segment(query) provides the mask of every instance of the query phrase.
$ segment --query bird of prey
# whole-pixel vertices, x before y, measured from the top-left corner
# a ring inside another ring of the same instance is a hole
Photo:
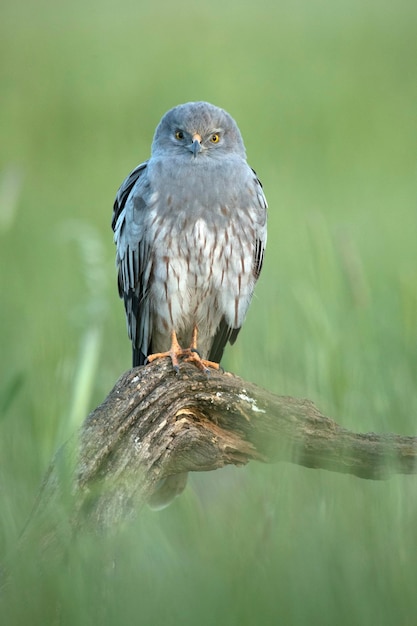
[[[245,318],[262,265],[266,240],[266,215],[267,205],[260,181],[248,164],[241,134],[233,118],[224,110],[206,102],[191,102],[174,107],[164,115],[155,131],[150,159],[136,167],[121,185],[115,200],[112,224],[117,251],[118,285],[120,297],[124,299],[128,330],[133,349],[133,366],[138,366],[162,356],[169,356],[177,372],[181,360],[190,361],[207,373],[210,367],[218,368],[227,342],[234,343]],[[149,503],[153,509],[163,508],[185,489],[187,473],[167,477],[160,482]]]
[[[192,361],[205,372],[208,367],[218,367],[227,341],[234,343],[245,318],[262,265],[266,240],[266,219],[267,203],[259,179],[247,163],[243,141],[236,122],[226,111],[206,102],[191,102],[174,107],[164,115],[155,131],[150,159],[135,168],[123,182],[115,199],[112,226],[117,249],[118,285],[120,297],[124,299],[128,330],[133,349],[133,366],[138,366],[161,356],[169,356],[176,370],[181,359]]]

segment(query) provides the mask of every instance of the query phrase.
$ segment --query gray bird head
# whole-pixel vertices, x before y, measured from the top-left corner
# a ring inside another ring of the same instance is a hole
[[[185,155],[189,158],[199,161],[208,158],[215,158],[234,153],[246,159],[245,149],[242,138],[236,123],[230,115],[224,110],[206,102],[190,102],[175,107],[167,112],[162,118],[156,129],[152,145],[152,156]]]

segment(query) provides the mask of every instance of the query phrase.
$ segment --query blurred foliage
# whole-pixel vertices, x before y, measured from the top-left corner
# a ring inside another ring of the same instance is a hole
[[[148,156],[154,128],[165,110],[183,101],[205,99],[229,110],[243,132],[250,162],[262,179],[270,207],[267,259],[248,318],[236,346],[226,352],[225,367],[277,393],[309,397],[348,429],[414,433],[417,410],[417,212],[416,201],[417,3],[407,0],[395,2],[347,0],[245,1],[100,1],[3,0],[0,11],[0,286],[2,297],[0,404],[0,556],[8,555],[13,577],[0,594],[0,613],[3,624],[321,624],[414,625],[417,612],[416,574],[417,483],[414,477],[399,477],[383,484],[286,465],[224,470],[196,477],[177,503],[157,514],[147,511],[113,537],[78,536],[66,546],[65,562],[39,562],[36,544],[15,555],[13,549],[33,503],[41,478],[55,450],[104,396],[131,361],[122,305],[117,296],[110,219],[114,194],[126,174]]]

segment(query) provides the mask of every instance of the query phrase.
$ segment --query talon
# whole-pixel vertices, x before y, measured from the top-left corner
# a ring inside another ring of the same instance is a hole
[[[199,369],[205,373],[210,375],[210,369],[219,369],[219,364],[202,358],[197,351],[190,350],[190,355],[184,360],[187,362],[191,362]]]

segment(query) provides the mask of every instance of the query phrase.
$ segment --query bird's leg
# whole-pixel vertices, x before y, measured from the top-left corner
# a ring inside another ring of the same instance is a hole
[[[190,348],[190,350],[194,352],[198,352],[197,347],[197,340],[198,334],[197,325],[194,325],[193,331],[192,334],[192,338]]]
[[[184,356],[184,352],[189,352],[182,349],[178,341],[175,330],[171,331],[171,343],[170,350],[165,352],[157,353],[152,354],[147,357],[147,362],[152,362],[159,358],[170,357],[174,369],[178,372],[179,368],[179,357]]]
[[[216,369],[220,368],[219,364],[205,359],[202,359],[198,351],[197,345],[197,341],[198,333],[197,325],[195,325],[193,329],[191,342],[189,350],[190,353],[185,360],[188,362],[193,362],[197,367],[203,371],[208,372],[209,367]]]
[[[191,344],[189,348],[182,348],[179,343],[174,329],[171,333],[171,345],[169,351],[151,354],[147,358],[147,362],[152,362],[157,359],[160,358],[170,357],[174,370],[178,372],[179,370],[179,359],[183,357],[186,362],[191,362],[199,369],[207,373],[209,367],[216,369],[219,369],[219,364],[208,360],[202,359],[197,349],[197,339],[198,335],[197,326],[194,326],[192,336]]]

